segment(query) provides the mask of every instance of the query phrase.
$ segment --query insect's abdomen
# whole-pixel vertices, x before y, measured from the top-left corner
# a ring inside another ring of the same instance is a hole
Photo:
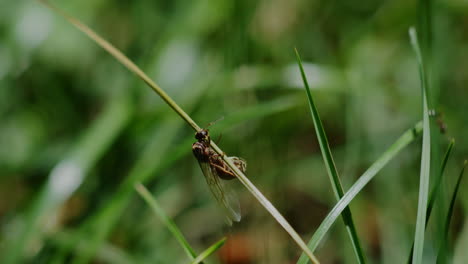
[[[223,160],[218,156],[216,160],[211,162],[219,177],[224,180],[231,180],[236,178],[235,174]],[[243,160],[239,158],[235,157],[229,157],[237,168],[244,173],[246,172],[246,162]]]

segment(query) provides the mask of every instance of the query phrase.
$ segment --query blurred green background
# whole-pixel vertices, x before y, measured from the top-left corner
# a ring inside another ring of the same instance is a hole
[[[468,2],[461,0],[421,1],[363,1],[281,0],[259,1],[235,0],[157,1],[144,0],[130,1],[53,1],[92,28],[124,52],[173,98],[202,126],[224,117],[210,128],[213,140],[222,135],[219,145],[229,155],[239,155],[248,161],[247,174],[307,242],[335,202],[319,149],[293,50],[295,46],[301,54],[314,97],[322,118],[345,190],[405,131],[422,118],[421,95],[416,59],[409,43],[408,28],[416,24],[429,66],[430,105],[439,115],[430,119],[433,127],[432,168],[436,173],[450,138],[456,138],[454,152],[448,164],[439,200],[428,228],[425,255],[429,261],[437,251],[437,240],[455,181],[468,151],[468,74]],[[286,233],[241,184],[233,182],[229,186],[236,190],[242,209],[242,222],[229,227],[224,223],[223,216],[209,192],[199,167],[191,152],[194,131],[154,93],[98,46],[63,19],[35,1],[18,0],[0,2],[0,263],[189,263],[181,247],[133,189],[135,181],[143,181],[182,231],[196,251],[200,252],[224,235],[229,237],[223,248],[209,259],[208,263],[295,263],[301,251]],[[421,145],[420,139],[400,153],[350,205],[361,241],[370,263],[404,263],[411,248],[416,217]],[[468,263],[468,200],[467,183],[462,184],[453,220],[451,239],[455,263]],[[321,263],[357,263],[341,220],[338,220],[316,253]],[[436,126],[445,122],[446,132],[441,134]]]

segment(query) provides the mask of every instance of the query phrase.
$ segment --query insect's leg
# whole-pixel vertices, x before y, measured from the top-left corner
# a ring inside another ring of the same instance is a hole
[[[225,172],[227,173],[231,173],[231,171],[229,167],[220,166],[220,165],[212,163],[211,165],[216,168],[220,169],[220,170]]]

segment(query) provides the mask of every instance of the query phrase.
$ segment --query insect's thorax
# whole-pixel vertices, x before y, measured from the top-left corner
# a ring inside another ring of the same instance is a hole
[[[206,143],[200,142],[194,142],[192,146],[192,150],[196,158],[201,162],[209,162],[210,152],[210,147],[205,144]]]
[[[198,142],[200,142],[205,143],[208,147],[210,144],[210,140],[209,131],[206,129],[201,129],[201,130],[196,132],[195,134],[195,138],[196,138]]]

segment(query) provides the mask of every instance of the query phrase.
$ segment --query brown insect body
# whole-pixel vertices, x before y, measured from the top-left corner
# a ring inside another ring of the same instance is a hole
[[[232,170],[222,158],[222,157],[213,150],[210,145],[210,138],[209,133],[207,129],[203,129],[195,133],[195,137],[198,141],[192,145],[192,150],[195,156],[199,161],[208,162],[212,168],[212,169],[216,171],[217,175],[224,180],[231,180],[236,178],[235,174]],[[243,159],[236,157],[227,157],[232,160],[235,166],[245,174],[246,168],[246,163]]]
[[[235,174],[224,160],[222,156],[217,153],[212,149],[210,144],[211,140],[207,129],[203,129],[195,133],[196,142],[192,144],[192,150],[198,162],[212,193],[218,202],[225,211],[228,217],[228,224],[232,221],[240,221],[240,210],[237,199],[233,193],[227,188],[226,188],[223,180],[231,180],[236,178]],[[237,157],[226,157],[234,163],[237,168],[243,172],[246,172],[246,163],[244,160]]]

